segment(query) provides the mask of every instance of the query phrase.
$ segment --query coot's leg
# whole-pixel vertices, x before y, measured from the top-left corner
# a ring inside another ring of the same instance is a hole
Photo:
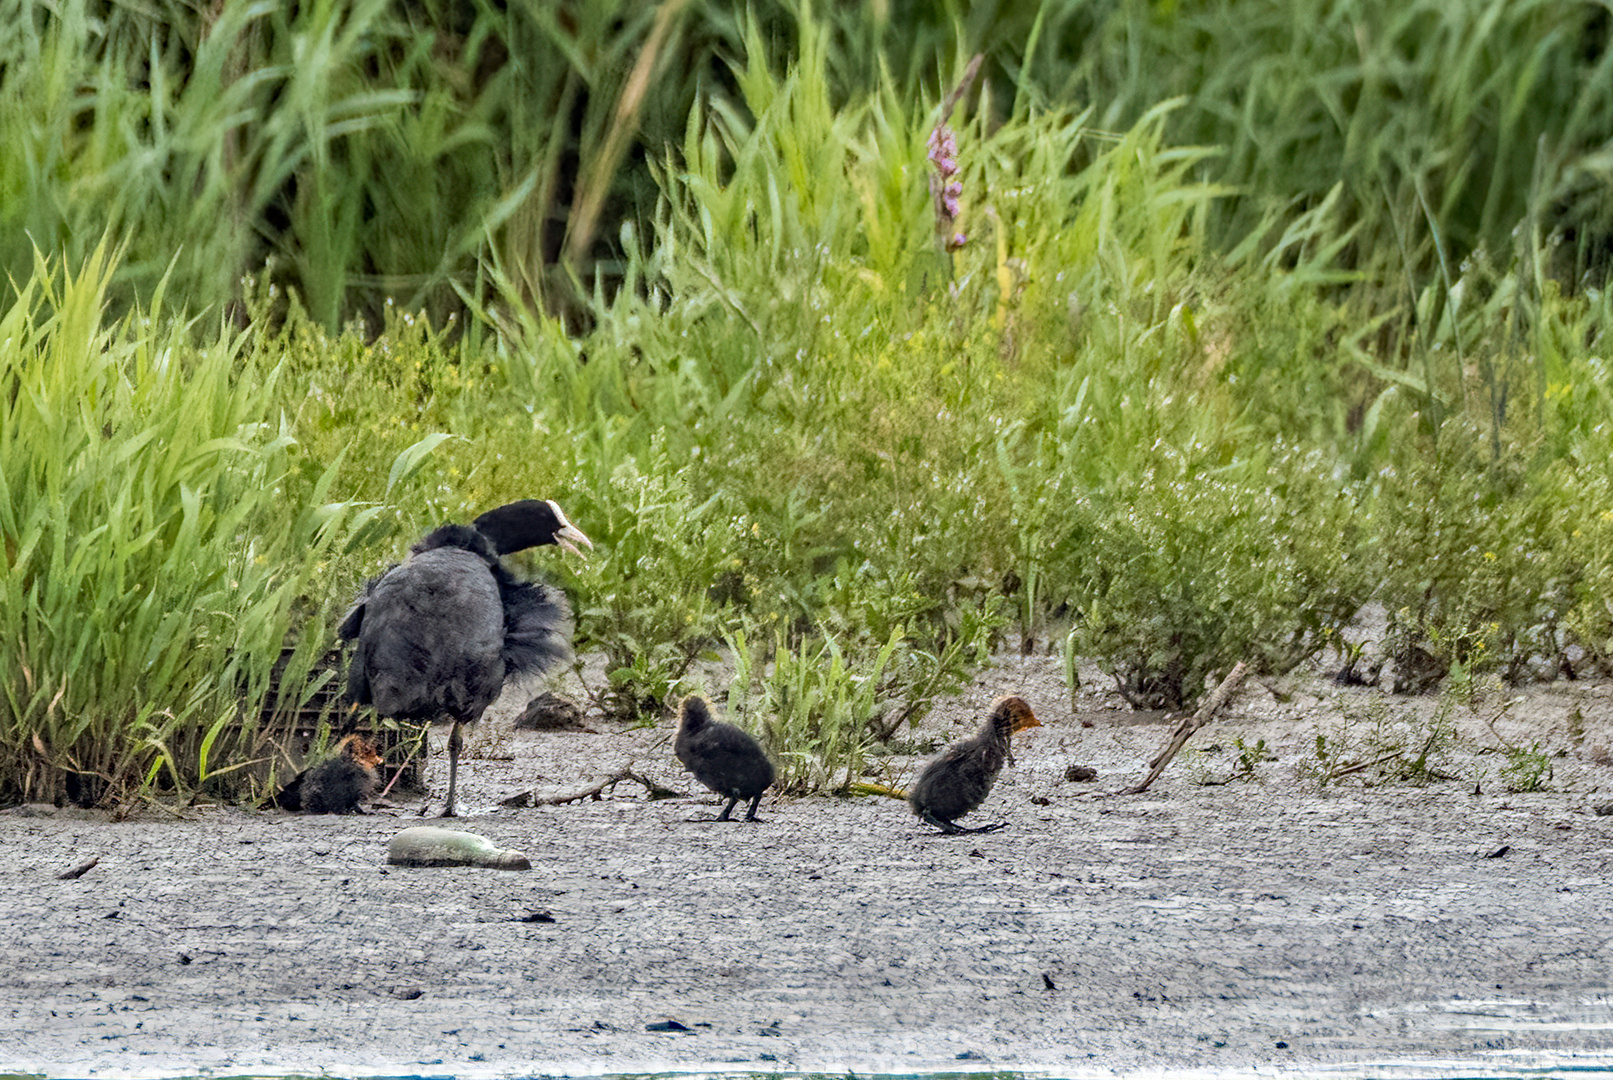
[[[461,734],[461,721],[455,720],[452,727],[448,745],[450,764],[450,781],[447,795],[446,804],[440,816],[445,817],[456,817],[455,805],[457,774],[457,762],[462,743]]]

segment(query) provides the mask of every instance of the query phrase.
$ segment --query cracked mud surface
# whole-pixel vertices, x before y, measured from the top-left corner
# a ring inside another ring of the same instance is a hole
[[[0,1070],[66,1076],[238,1074],[246,1072],[488,1076],[661,1071],[918,1073],[1016,1069],[1070,1076],[1164,1071],[1385,1071],[1383,1062],[1435,1073],[1613,1064],[1613,819],[1594,810],[1613,800],[1613,694],[1607,684],[1573,683],[1495,694],[1451,715],[1427,762],[1446,779],[1419,783],[1377,768],[1318,783],[1317,733],[1343,758],[1425,741],[1438,704],[1310,681],[1271,690],[1251,683],[1144,795],[1111,794],[1139,778],[1171,729],[1162,719],[1119,711],[1101,688],[1084,691],[1073,713],[1051,660],[1011,658],[933,714],[911,741],[935,746],[967,733],[998,692],[1022,693],[1046,725],[1015,741],[1018,762],[968,824],[1008,820],[995,834],[942,838],[890,798],[764,798],[761,825],[708,822],[722,803],[681,773],[661,730],[507,732],[524,700],[500,702],[460,765],[469,815],[452,824],[529,855],[531,872],[386,867],[387,839],[418,819],[411,803],[368,817],[308,817],[225,808],[145,812],[117,824],[101,814],[22,807],[2,813]],[[570,790],[628,763],[688,797],[649,802],[631,781],[600,802],[498,810],[505,794]],[[1551,764],[1543,792],[1507,793],[1505,768],[1534,748]],[[925,760],[923,754],[876,759],[879,779],[900,787]],[[1096,783],[1065,781],[1070,764],[1095,766]],[[94,856],[99,864],[75,881],[55,877]],[[447,767],[434,756],[430,775],[439,795]]]

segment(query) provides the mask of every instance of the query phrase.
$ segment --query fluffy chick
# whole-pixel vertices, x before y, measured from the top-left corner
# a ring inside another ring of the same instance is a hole
[[[915,814],[948,834],[987,832],[1000,828],[1004,823],[968,828],[957,825],[955,820],[979,807],[989,794],[1003,765],[1014,763],[1010,741],[1013,732],[1041,725],[1026,702],[1017,696],[1005,696],[996,701],[982,729],[973,737],[959,742],[930,762],[908,793],[908,800]]]
[[[683,700],[674,748],[677,757],[697,780],[711,790],[728,798],[728,803],[716,820],[729,820],[731,811],[740,799],[750,800],[745,821],[759,821],[756,813],[762,793],[774,782],[775,768],[755,739],[739,728],[713,719],[710,703],[697,694]]]
[[[306,813],[341,814],[356,812],[361,803],[372,797],[379,787],[379,768],[383,759],[372,744],[361,736],[349,734],[338,742],[335,755],[307,770],[301,778],[301,807]]]

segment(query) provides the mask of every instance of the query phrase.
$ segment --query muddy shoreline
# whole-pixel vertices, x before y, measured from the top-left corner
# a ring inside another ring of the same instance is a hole
[[[1375,773],[1318,783],[1315,735],[1349,746],[1355,716],[1385,738],[1401,723],[1411,739],[1437,703],[1312,683],[1247,689],[1146,794],[1105,796],[1139,777],[1169,729],[1090,692],[1071,708],[1048,661],[1013,659],[914,732],[915,748],[963,733],[997,692],[1022,692],[1042,718],[978,818],[1011,822],[987,836],[938,837],[893,799],[764,798],[761,825],[709,822],[721,803],[681,773],[657,730],[509,732],[508,719],[525,701],[504,702],[460,770],[471,814],[457,824],[530,856],[532,871],[387,867],[386,841],[419,818],[407,803],[371,817],[310,817],[226,808],[145,811],[122,823],[88,812],[22,807],[0,812],[5,997],[0,1000],[0,1071],[61,1077],[277,1074],[484,1076],[634,1074],[654,1071],[900,1073],[1018,1070],[1068,1076],[1160,1073],[1500,1074],[1529,1068],[1613,1066],[1613,818],[1595,810],[1613,799],[1613,695],[1606,684],[1554,685],[1461,707],[1436,762],[1447,780],[1413,784]],[[687,796],[649,802],[632,782],[600,801],[499,810],[498,799],[521,790],[562,791],[628,763]],[[1537,746],[1552,762],[1545,790],[1512,794],[1502,781],[1508,747]],[[899,785],[924,761],[921,754],[879,760],[880,778]],[[1099,770],[1095,784],[1063,779],[1076,762]],[[100,862],[78,880],[55,877],[94,856]]]

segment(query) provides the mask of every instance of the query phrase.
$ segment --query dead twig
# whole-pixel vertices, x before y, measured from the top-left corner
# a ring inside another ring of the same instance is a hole
[[[681,793],[665,787],[636,771],[632,765],[627,765],[595,784],[584,788],[547,796],[538,796],[535,790],[524,791],[501,800],[500,806],[511,807],[526,807],[564,805],[589,799],[599,800],[608,790],[613,790],[616,784],[625,781],[632,781],[645,787],[648,799],[657,799],[677,796]]]
[[[73,880],[82,876],[99,863],[99,856],[92,858],[73,868],[62,872],[56,876],[58,880]]]
[[[941,107],[939,124],[945,124],[958,103],[971,87],[977,76],[983,61],[983,54],[976,54],[969,61],[962,76]]]
[[[1327,773],[1326,778],[1329,783],[1338,779],[1393,760],[1403,758],[1404,754],[1402,750],[1395,750],[1374,759],[1337,767]]]
[[[429,747],[427,743],[429,729],[428,725],[420,728],[418,739],[413,748],[407,751],[402,762],[393,774],[391,779],[375,797],[378,800],[385,799],[396,784],[413,759],[416,753],[420,754],[423,760],[429,753]],[[300,779],[303,774],[299,773],[296,779]]]
[[[1210,721],[1218,710],[1223,706],[1247,673],[1247,663],[1239,662],[1219,685],[1204,701],[1193,715],[1180,721],[1174,730],[1170,742],[1150,763],[1151,769],[1146,778],[1136,786],[1124,790],[1119,794],[1130,795],[1143,793],[1161,773],[1183,746],[1191,735]]]

